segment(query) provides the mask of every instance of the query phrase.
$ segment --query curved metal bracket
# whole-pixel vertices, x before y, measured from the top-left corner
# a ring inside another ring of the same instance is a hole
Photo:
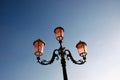
[[[69,52],[68,53],[66,58],[69,60],[70,58],[72,62],[79,65],[84,64],[86,61],[86,57],[83,57],[83,60],[81,59],[77,61],[73,58],[71,52],[70,51],[66,49],[65,52]]]
[[[52,60],[46,61],[48,60],[44,60],[40,61],[40,57],[37,57],[38,63],[42,64],[43,65],[47,65],[53,63],[54,59],[56,58],[57,61],[59,58],[58,54],[56,54],[56,51],[58,51],[58,49],[56,49],[53,51],[53,55],[51,59]]]

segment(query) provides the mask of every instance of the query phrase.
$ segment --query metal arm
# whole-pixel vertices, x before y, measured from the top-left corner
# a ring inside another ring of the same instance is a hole
[[[44,60],[40,61],[40,57],[37,57],[38,63],[42,64],[43,65],[47,65],[53,63],[54,59],[56,58],[57,61],[59,58],[58,54],[56,54],[56,51],[58,51],[58,49],[56,49],[53,51],[53,55],[51,59],[52,60],[46,61],[48,60]]]
[[[70,58],[72,62],[79,65],[84,64],[86,61],[86,57],[82,57],[84,58],[77,61],[73,58],[71,52],[70,51],[66,49],[65,52],[69,52],[68,53],[66,58],[69,60]]]

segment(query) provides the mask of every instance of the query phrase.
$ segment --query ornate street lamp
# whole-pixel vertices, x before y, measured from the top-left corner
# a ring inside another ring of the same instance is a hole
[[[54,31],[56,38],[59,42],[60,46],[59,48],[54,50],[53,52],[53,56],[52,57],[49,61],[45,60],[41,60],[40,57],[41,56],[42,56],[45,44],[45,42],[40,39],[36,40],[33,42],[34,48],[34,54],[36,55],[38,63],[42,64],[43,65],[47,65],[53,63],[53,62],[56,57],[56,60],[60,59],[58,58],[61,57],[61,62],[63,73],[63,78],[64,80],[68,80],[66,69],[66,58],[67,60],[71,59],[72,62],[76,64],[81,65],[85,63],[86,62],[87,48],[86,49],[87,44],[86,43],[82,41],[78,42],[78,45],[77,43],[76,47],[78,50],[79,55],[83,58],[77,61],[73,58],[71,53],[70,50],[69,50],[62,46],[62,42],[64,34],[64,29],[62,27],[58,27],[54,29]]]

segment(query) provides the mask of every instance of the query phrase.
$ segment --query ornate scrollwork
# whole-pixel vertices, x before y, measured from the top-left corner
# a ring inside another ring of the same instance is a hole
[[[83,57],[83,60],[81,59],[77,61],[73,58],[71,52],[70,51],[66,49],[65,52],[65,53],[68,52],[67,57],[66,55],[67,60],[71,59],[72,62],[79,65],[84,64],[86,61],[86,57]]]
[[[38,63],[42,64],[43,65],[47,65],[53,63],[53,62],[55,59],[56,57],[56,60],[59,60],[59,56],[61,51],[60,49],[56,49],[53,51],[53,55],[51,59],[51,60],[48,61],[43,59],[43,60],[40,61],[40,57],[37,57]],[[71,52],[67,49],[64,48],[62,51],[64,54],[65,56],[66,54],[66,59],[69,60],[71,59],[72,62],[79,65],[84,64],[86,61],[86,57],[82,57],[84,58],[77,61],[73,58]],[[56,54],[56,52],[57,52],[57,53]]]
[[[56,54],[56,51],[58,51],[58,49],[56,49],[53,51],[53,55],[51,59],[52,60],[46,61],[48,60],[44,60],[40,61],[40,57],[37,57],[38,63],[42,64],[43,65],[47,65],[53,63],[54,59],[56,58],[57,61],[59,58],[58,54]]]

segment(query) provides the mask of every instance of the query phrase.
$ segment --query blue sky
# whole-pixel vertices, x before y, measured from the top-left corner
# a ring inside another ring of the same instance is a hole
[[[33,41],[39,38],[45,41],[46,43],[43,56],[40,58],[49,60],[51,58],[53,50],[59,47],[59,45],[55,38],[54,32],[54,28],[58,26],[62,26],[65,30],[64,40],[63,41],[63,45],[72,52],[73,57],[77,60],[81,58],[80,57],[75,46],[79,40],[83,40],[88,44],[87,48],[88,48],[87,62],[83,65],[74,65],[71,61],[67,61],[67,71],[69,80],[120,80],[120,75],[119,77],[120,71],[120,34],[120,0],[0,0],[0,57],[0,79],[3,80],[49,80],[62,80],[63,78],[61,66],[60,61],[55,60],[53,64],[47,66],[39,65],[37,62],[33,52]]]

